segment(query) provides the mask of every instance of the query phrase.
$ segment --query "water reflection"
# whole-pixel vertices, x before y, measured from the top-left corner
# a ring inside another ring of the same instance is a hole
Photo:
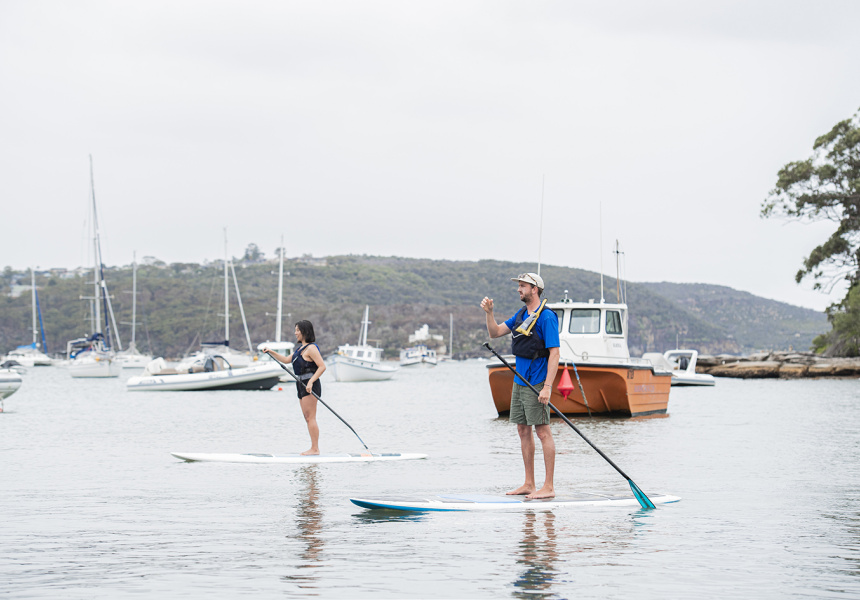
[[[299,564],[295,566],[300,570],[299,574],[286,576],[282,579],[292,582],[304,590],[316,589],[319,576],[316,570],[322,566],[321,556],[324,548],[324,541],[321,535],[323,527],[323,511],[319,502],[318,465],[308,465],[300,469],[297,473],[296,500],[297,505],[295,522],[296,530],[294,534],[287,536],[300,542],[301,549],[298,555]],[[305,591],[309,595],[318,595]]]
[[[529,512],[524,514],[523,538],[519,545],[520,555],[516,563],[525,567],[513,584],[515,588],[512,595],[517,598],[547,598],[553,596],[552,586],[556,575],[555,564],[558,559],[558,552],[556,540],[555,514],[551,511],[537,513]]]

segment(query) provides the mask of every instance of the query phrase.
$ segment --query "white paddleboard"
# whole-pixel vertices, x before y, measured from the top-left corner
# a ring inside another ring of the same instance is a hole
[[[335,463],[354,462],[366,462],[426,459],[426,454],[387,453],[377,454],[331,454],[309,455],[292,454],[276,455],[260,453],[249,453],[245,454],[233,453],[192,453],[170,452],[174,457],[190,462],[220,462],[243,463],[255,463],[266,464],[270,463],[291,464]]]
[[[640,506],[634,495],[611,495],[591,493],[577,493],[576,495],[560,496],[550,499],[528,500],[523,496],[460,494],[425,496],[381,496],[358,498],[350,498],[351,502],[361,507],[371,509],[385,509],[416,512],[465,511],[481,511],[498,510],[515,511],[564,509],[588,506]],[[680,497],[662,494],[649,495],[650,500],[656,505],[678,502]]]

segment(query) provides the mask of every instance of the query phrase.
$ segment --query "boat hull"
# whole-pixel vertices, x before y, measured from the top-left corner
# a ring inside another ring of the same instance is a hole
[[[230,390],[268,390],[278,384],[283,371],[276,366],[259,365],[245,368],[206,372],[146,375],[128,378],[127,387],[128,391],[207,391]]]
[[[21,387],[23,380],[21,375],[11,370],[0,370],[0,400],[1,400],[11,395]]]
[[[101,358],[95,359],[91,357],[78,360],[73,359],[68,363],[67,368],[72,378],[110,378],[119,377],[122,367],[114,358]]]
[[[631,417],[667,413],[671,377],[670,373],[654,372],[653,367],[638,365],[612,365],[580,364],[576,365],[588,405],[587,409],[572,368],[570,374],[574,389],[565,400],[558,388],[565,364],[561,362],[554,382],[550,402],[565,415],[587,415],[589,411],[593,414]],[[514,375],[507,367],[499,363],[488,365],[490,387],[494,403],[499,416],[509,415]]]
[[[386,365],[378,362],[366,361],[351,358],[340,355],[335,355],[329,358],[327,368],[334,380],[340,382],[350,382],[379,381],[391,379],[398,370],[398,367]]]

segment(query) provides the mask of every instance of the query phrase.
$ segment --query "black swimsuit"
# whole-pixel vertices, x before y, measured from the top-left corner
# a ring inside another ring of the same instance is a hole
[[[291,359],[294,374],[300,380],[296,382],[298,398],[301,399],[309,394],[306,389],[307,383],[312,377],[318,368],[315,362],[305,360],[302,356],[302,352],[311,344],[307,344],[296,350],[295,350]],[[321,396],[321,384],[318,379],[313,383],[312,390],[317,396]]]

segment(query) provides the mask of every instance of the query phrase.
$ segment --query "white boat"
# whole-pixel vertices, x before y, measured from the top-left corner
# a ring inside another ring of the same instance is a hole
[[[92,324],[94,332],[90,336],[69,341],[67,345],[68,370],[71,376],[77,378],[99,378],[118,377],[121,371],[121,365],[115,361],[115,347],[121,350],[121,344],[104,275],[104,269],[100,246],[100,236],[98,224],[92,165],[92,158],[90,155],[94,265],[93,270],[94,296],[81,298],[90,300]],[[102,311],[104,315],[104,324],[102,324]]]
[[[46,366],[52,366],[53,360],[42,351],[46,346],[44,332],[41,326],[41,314],[38,299],[38,295],[35,284],[35,275],[33,267],[31,269],[31,288],[32,310],[32,332],[33,336],[31,344],[19,346],[14,350],[10,351],[0,362],[11,360],[16,362],[25,367]],[[41,332],[41,344],[38,338]]]
[[[226,390],[268,390],[278,383],[284,371],[274,362],[257,364],[241,368],[234,368],[223,358],[217,355],[208,357],[202,362],[182,370],[169,368],[163,358],[156,358],[147,366],[142,375],[129,378],[127,385],[128,391],[203,391]]]
[[[335,381],[344,382],[378,381],[391,379],[400,368],[395,365],[387,365],[382,363],[383,349],[367,345],[367,334],[369,323],[369,306],[366,306],[358,344],[354,345],[347,344],[338,347],[337,353],[332,355],[326,360],[327,371]]]
[[[643,359],[648,360],[656,367],[668,370],[672,373],[671,386],[715,386],[715,379],[713,375],[696,372],[696,367],[698,351],[689,349],[675,349],[667,351],[663,354],[655,353],[644,353]]]
[[[431,368],[436,366],[438,361],[436,351],[428,348],[423,344],[400,350],[400,366],[405,367]]]
[[[156,358],[147,365],[142,375],[129,378],[127,385],[128,391],[195,391],[228,390],[268,390],[278,383],[283,372],[279,364],[273,361],[244,361],[240,367],[229,359],[234,354],[243,358],[247,355],[237,353],[223,355],[216,353],[219,346],[229,351],[229,313],[228,258],[225,232],[225,257],[224,261],[225,283],[225,331],[227,339],[223,343],[204,345],[204,350],[193,357],[180,362],[176,368],[169,368],[164,358]],[[244,324],[245,319],[240,298],[239,304]],[[233,276],[238,296],[238,287],[233,270]],[[250,338],[247,345],[251,347]],[[248,331],[245,324],[246,336]]]
[[[0,412],[2,412],[2,400],[11,395],[21,387],[23,379],[20,373],[11,368],[0,368]]]
[[[445,348],[441,345],[443,340],[442,335],[431,335],[429,331],[429,326],[425,324],[409,336],[409,342],[411,346],[400,351],[400,365],[404,367],[421,367],[428,368],[436,366],[438,361],[437,356],[437,351],[428,347],[428,343],[435,343],[438,347]]]
[[[140,353],[136,346],[136,320],[137,304],[136,300],[137,294],[137,289],[136,276],[137,272],[136,253],[133,256],[133,279],[132,300],[132,329],[131,340],[127,349],[123,351],[118,352],[116,358],[122,368],[137,368],[142,369],[153,360],[153,356]]]

